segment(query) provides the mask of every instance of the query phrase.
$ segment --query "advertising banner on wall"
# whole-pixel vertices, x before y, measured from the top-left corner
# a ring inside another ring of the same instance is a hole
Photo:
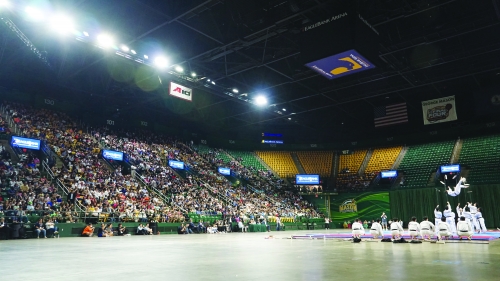
[[[457,115],[455,101],[455,95],[426,101],[422,102],[423,117],[424,121],[424,125],[434,124],[439,123],[447,122],[457,120]]]
[[[388,217],[390,217],[389,192],[366,192],[364,193],[341,194],[337,196],[331,196],[330,201],[331,219],[335,222],[339,222],[350,221],[351,223],[357,218],[368,221],[375,220],[380,217],[384,211]]]
[[[169,93],[169,94],[178,98],[190,101],[192,101],[192,96],[193,92],[191,88],[188,88],[179,84],[172,82],[170,82]]]

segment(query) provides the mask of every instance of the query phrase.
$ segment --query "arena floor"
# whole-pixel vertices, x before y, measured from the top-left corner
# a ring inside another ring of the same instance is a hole
[[[184,280],[333,280],[337,278],[372,280],[496,280],[500,274],[500,240],[491,241],[487,244],[461,243],[433,244],[426,242],[419,244],[398,244],[375,242],[353,243],[341,240],[305,239],[283,239],[295,235],[303,235],[307,233],[338,233],[338,230],[270,232],[274,237],[266,240],[270,233],[241,233],[210,235],[172,235],[99,238],[74,238],[18,240],[0,241],[0,280]]]

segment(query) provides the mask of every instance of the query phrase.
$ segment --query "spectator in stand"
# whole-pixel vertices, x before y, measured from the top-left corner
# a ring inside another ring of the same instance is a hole
[[[46,229],[46,234],[48,237],[57,238],[55,237],[59,235],[58,229],[55,225],[54,220],[53,222],[52,218],[49,218],[45,225]]]

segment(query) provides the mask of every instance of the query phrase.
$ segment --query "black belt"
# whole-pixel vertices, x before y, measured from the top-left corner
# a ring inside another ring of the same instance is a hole
[[[410,229],[409,231],[416,231],[418,230],[414,230]]]
[[[423,228],[422,230],[429,230],[431,229],[426,229],[425,227],[425,229]]]
[[[355,230],[361,230],[359,228],[357,229],[352,229]]]
[[[459,232],[470,232],[467,230],[459,230]]]
[[[447,229],[440,229],[440,231],[447,231]]]
[[[476,218],[479,219],[483,217],[478,217],[480,218]]]
[[[400,231],[397,229],[391,229],[391,231]]]
[[[377,231],[377,229],[370,229],[373,231]]]

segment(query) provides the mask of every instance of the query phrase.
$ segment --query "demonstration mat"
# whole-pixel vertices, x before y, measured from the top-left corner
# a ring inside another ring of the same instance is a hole
[[[313,233],[309,234],[299,235],[292,236],[292,239],[339,239],[352,238],[352,234],[347,232],[345,233]],[[500,232],[487,232],[485,233],[477,234],[473,235],[472,240],[477,241],[490,241],[495,240],[500,238]],[[384,232],[384,238],[392,238],[390,232]],[[373,236],[366,234],[361,236],[362,239],[369,239]],[[449,241],[455,241],[453,240],[459,241],[459,237],[455,235],[453,238],[450,238]],[[403,234],[405,235],[401,236],[407,240],[410,240],[410,236],[408,234]],[[464,242],[468,239],[464,238]]]

